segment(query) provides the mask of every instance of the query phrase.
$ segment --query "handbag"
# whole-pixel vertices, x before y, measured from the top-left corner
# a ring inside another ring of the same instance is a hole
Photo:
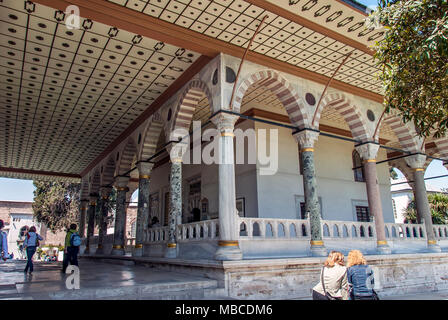
[[[342,300],[342,298],[336,297],[333,296],[326,291],[324,281],[324,271],[325,267],[322,268],[321,277],[321,282],[325,295],[325,296],[327,299],[328,300]]]

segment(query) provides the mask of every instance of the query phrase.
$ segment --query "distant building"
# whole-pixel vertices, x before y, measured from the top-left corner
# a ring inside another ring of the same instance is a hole
[[[391,190],[393,211],[394,215],[395,223],[403,223],[405,219],[405,211],[408,205],[414,198],[413,190],[404,177],[403,179],[391,180]],[[440,188],[426,183],[426,190],[428,194],[435,193],[447,193]]]
[[[46,228],[46,226],[39,223],[33,219],[32,202],[16,201],[0,201],[0,219],[5,222],[5,226],[4,231],[8,232],[8,247],[9,253],[13,253],[15,258],[26,258],[20,249],[24,239],[26,228],[35,225],[37,232],[45,239],[41,242],[41,246],[50,245],[58,246],[64,244],[65,232],[62,231],[55,234]]]

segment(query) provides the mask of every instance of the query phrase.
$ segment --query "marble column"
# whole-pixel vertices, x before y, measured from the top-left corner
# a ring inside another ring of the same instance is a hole
[[[320,132],[312,130],[306,129],[294,134],[294,136],[298,142],[302,161],[304,193],[305,203],[305,210],[309,216],[311,240],[310,243],[310,248],[312,256],[327,256],[327,249],[325,248],[322,236],[321,220],[321,216],[317,190],[317,184],[315,171],[314,152],[314,145],[318,138]]]
[[[89,202],[88,200],[81,200],[80,207],[79,226],[78,231],[79,229],[79,234],[81,238],[84,238],[86,233],[85,230],[86,224],[86,220],[87,210]]]
[[[94,234],[95,220],[95,215],[96,207],[98,196],[97,194],[91,194],[90,197],[90,202],[88,210],[88,221],[86,241],[86,247],[84,253],[87,254],[93,253],[91,249],[90,248],[90,236],[91,238]]]
[[[236,208],[235,168],[234,167],[234,125],[238,118],[237,116],[227,114],[223,113],[219,113],[211,119],[218,129],[219,137],[219,171],[218,175],[219,183],[219,235],[218,248],[215,254],[215,260],[241,260],[243,257],[241,249],[239,248],[238,235],[239,230],[238,221],[238,212]]]
[[[112,255],[125,255],[125,244],[126,214],[126,194],[129,190],[128,185],[129,181],[129,177],[120,176],[115,179],[115,187],[117,192],[116,201],[116,207],[115,220],[114,235]]]
[[[103,187],[100,189],[101,201],[100,199],[101,213],[99,225],[98,245],[97,247],[96,254],[104,254],[103,247],[103,245],[104,239],[107,233],[107,229],[109,209],[108,204],[110,194],[112,190],[112,187]]]
[[[166,250],[165,251],[165,258],[176,258],[178,254],[177,239],[177,227],[181,220],[182,212],[182,160],[181,156],[175,156],[170,152],[171,167],[170,180],[170,193],[169,224],[169,237]]]
[[[136,232],[136,241],[135,247],[133,252],[133,256],[143,256],[143,247],[144,233],[147,227],[150,212],[149,208],[150,188],[150,175],[153,165],[152,163],[142,162],[137,164],[139,175],[138,207],[137,209]]]
[[[425,170],[424,167],[426,159],[426,155],[420,154],[416,154],[405,158],[408,165],[413,169],[414,187],[414,192],[416,208],[419,215],[424,222],[427,236],[428,251],[433,252],[441,252],[441,249],[437,241],[434,233],[431,212],[427,195],[425,183],[424,178],[424,174]]]
[[[377,250],[379,254],[391,254],[391,249],[388,244],[386,239],[384,219],[383,214],[380,193],[377,176],[376,163],[376,159],[379,148],[379,144],[373,143],[365,143],[355,147],[360,156],[363,161],[364,173],[370,215],[374,217],[377,240]]]

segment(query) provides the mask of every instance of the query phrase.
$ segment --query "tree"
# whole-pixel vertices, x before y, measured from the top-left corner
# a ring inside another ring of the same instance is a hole
[[[433,193],[428,195],[428,200],[430,207],[433,224],[448,224],[448,195],[441,193]],[[414,198],[408,205],[405,211],[405,217],[407,221],[416,222],[417,218],[416,217],[416,206]]]
[[[109,197],[107,201],[108,215],[107,220],[107,224],[109,227],[114,219],[116,204],[116,197],[117,193],[115,188],[112,188]],[[98,204],[95,209],[95,225],[99,226],[100,224],[102,214],[101,209],[102,211],[102,201],[104,201],[100,198],[98,202]]]
[[[61,182],[33,181],[33,183],[36,188],[34,192],[34,201],[32,205],[34,218],[39,222],[45,224],[48,228],[54,232],[59,231],[68,227],[70,223],[74,223],[78,222],[79,212],[80,184]]]
[[[379,23],[385,28],[386,32],[382,40],[378,41],[374,47],[376,51],[374,57],[381,72],[379,76],[383,83],[386,111],[389,112],[393,109],[398,110],[404,122],[413,121],[420,136],[427,137],[432,134],[436,137],[443,136],[448,128],[448,0],[421,0],[417,1],[405,0],[398,1],[384,0],[378,0],[378,9],[371,14],[370,19]]]
[[[390,167],[389,171],[390,175],[390,178],[394,180],[398,179],[398,175],[394,168],[392,167]]]

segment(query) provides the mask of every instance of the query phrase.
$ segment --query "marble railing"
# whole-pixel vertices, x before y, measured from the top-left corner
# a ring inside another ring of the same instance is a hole
[[[376,238],[375,227],[374,222],[343,221],[325,220],[321,220],[321,230],[323,238],[331,238],[335,239],[340,238],[349,238],[370,239]]]
[[[217,239],[219,236],[219,228],[218,219],[214,219],[212,220],[207,220],[190,223],[179,225],[177,228],[177,239],[180,241],[184,241],[206,239]]]
[[[404,240],[409,239],[422,239],[426,238],[426,233],[424,224],[415,224],[393,223],[385,223],[385,230],[386,238],[391,239],[400,239]]]
[[[168,241],[169,235],[169,227],[165,227],[147,228],[144,232],[143,242],[158,243],[156,242],[164,242]]]
[[[135,246],[136,242],[135,243],[136,239],[137,238],[131,237],[133,238],[126,238],[126,246]]]
[[[305,240],[310,238],[310,229],[309,220],[270,218],[243,218],[239,217],[237,221],[239,228],[239,239],[294,239]],[[321,220],[321,230],[323,238],[336,240],[339,239],[353,239],[376,240],[375,222],[340,221],[330,220]],[[215,219],[177,225],[177,239],[182,242],[206,239],[219,239],[219,220]],[[424,224],[411,224],[385,223],[385,230],[386,238],[392,240],[399,240],[426,239],[426,233]],[[145,230],[144,239],[144,243],[155,243],[168,241],[168,237],[169,227],[159,227]],[[438,239],[448,239],[448,225],[434,225],[434,232]]]
[[[448,225],[433,225],[433,228],[435,236],[438,239],[448,239]]]
[[[295,238],[306,239],[310,237],[309,220],[286,219],[264,218],[239,218],[239,233],[240,239],[251,239],[274,238]]]

